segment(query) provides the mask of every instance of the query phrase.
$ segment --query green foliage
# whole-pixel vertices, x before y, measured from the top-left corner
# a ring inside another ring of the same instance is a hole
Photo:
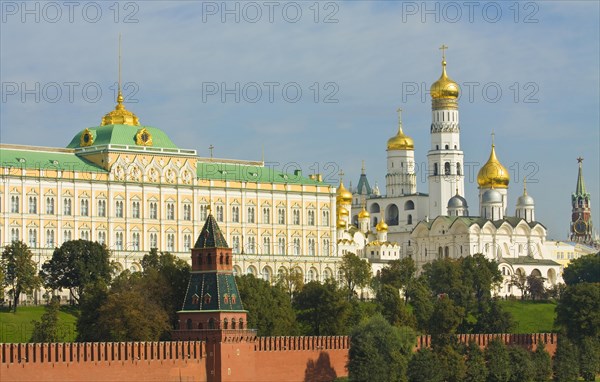
[[[600,283],[579,283],[567,287],[556,308],[557,315],[556,320],[557,325],[561,326],[566,332],[567,336],[573,341],[578,342],[586,337],[596,338],[600,338]]]
[[[428,329],[430,318],[433,313],[434,307],[434,300],[430,290],[422,279],[418,279],[409,287],[408,292],[409,299],[410,299],[416,321],[416,326],[419,331],[424,332]]]
[[[516,346],[512,346],[508,349],[511,366],[510,367],[510,373],[511,375],[509,381],[512,382],[529,382],[533,381],[534,374],[532,361],[531,360],[530,352],[520,347]]]
[[[539,342],[536,349],[531,356],[533,371],[533,382],[547,382],[550,378],[552,374],[552,362],[551,358],[549,354],[545,349],[545,345],[543,342]]]
[[[55,342],[60,342],[64,339],[59,330],[59,316],[60,306],[58,298],[53,298],[46,307],[46,311],[42,316],[40,321],[32,321],[33,328],[33,332],[29,342],[44,342],[48,343]]]
[[[356,288],[363,288],[368,285],[371,278],[371,266],[369,262],[360,258],[356,255],[351,253],[346,253],[342,258],[340,266],[340,270],[342,273],[343,282],[348,294],[349,299],[355,296],[356,292],[355,291]]]
[[[345,329],[346,319],[350,311],[350,305],[346,300],[343,292],[333,280],[327,280],[324,284],[314,281],[305,284],[301,291],[296,295],[293,302],[293,306],[296,311],[297,319],[300,326],[301,333],[305,335],[337,335],[345,333]]]
[[[508,382],[511,374],[510,371],[511,365],[508,350],[502,341],[498,339],[493,339],[488,345],[484,353],[488,369],[488,373],[487,382]]]
[[[409,328],[400,328],[392,326],[380,315],[376,315],[356,328],[351,335],[351,342],[348,365],[349,379],[353,381],[405,382],[408,359],[411,355],[415,340],[414,332]]]
[[[574,260],[564,269],[563,275],[563,279],[567,285],[572,285],[583,282],[594,283],[600,283],[600,251],[599,253],[587,255]]]
[[[157,341],[171,328],[169,324],[169,316],[153,293],[155,289],[149,284],[153,281],[145,278],[138,273],[131,274],[126,270],[116,278],[104,302],[98,309],[98,316],[97,325],[100,332],[110,341]]]
[[[465,362],[466,370],[464,382],[485,382],[487,378],[488,371],[483,352],[475,342],[470,342],[466,350],[466,358]]]
[[[99,325],[99,319],[100,317],[99,308],[105,303],[108,296],[108,285],[102,280],[98,280],[94,283],[89,284],[85,286],[86,293],[80,298],[80,314],[77,321],[77,330],[78,334],[77,339],[78,342],[85,342],[104,341],[108,340],[107,334],[102,332]]]
[[[393,260],[388,263],[387,266],[382,269],[379,276],[380,285],[389,285],[394,287],[399,290],[402,289],[405,291],[405,300],[407,297],[407,293],[408,287],[414,280],[416,272],[416,265],[413,259],[408,257],[398,260]]]
[[[154,247],[150,252],[144,256],[141,262],[143,269],[143,276],[147,281],[148,287],[151,288],[150,294],[154,295],[157,301],[167,313],[172,327],[177,324],[177,316],[176,312],[180,309],[184,301],[190,276],[190,267],[187,262],[167,252],[158,252]],[[163,339],[169,339],[166,335]]]
[[[248,327],[256,329],[259,336],[273,336],[294,335],[297,331],[295,313],[292,307],[289,296],[280,285],[271,286],[269,282],[259,279],[249,274],[236,277],[236,281],[244,307],[248,312]]]
[[[554,371],[554,382],[571,382],[576,381],[579,374],[579,367],[578,362],[579,360],[577,347],[565,336],[560,336],[558,340],[557,349],[555,354],[553,367]]]
[[[466,376],[467,368],[466,370],[465,357],[456,349],[460,346],[452,345],[445,345],[434,350],[437,354],[440,366],[443,372],[445,382],[463,382]]]
[[[395,287],[390,285],[384,284],[377,294],[376,299],[379,309],[384,318],[392,325],[398,325],[402,324],[406,326],[414,327],[415,323],[411,313],[407,309],[403,301],[400,297],[399,290]]]
[[[13,300],[13,312],[16,312],[21,293],[30,293],[41,285],[41,281],[37,274],[37,268],[35,263],[32,259],[33,255],[28,246],[21,241],[14,241],[5,247],[0,260],[0,266],[3,270],[3,281],[2,288],[8,287]]]
[[[41,321],[43,316],[47,311],[46,306],[40,305],[36,306],[20,306],[16,313],[9,312],[7,309],[0,310],[0,321],[2,329],[0,332],[0,342],[9,343],[24,343],[30,341],[32,336],[35,325],[32,323]],[[71,342],[75,340],[76,334],[76,321],[79,312],[77,308],[70,306],[61,306],[58,315],[58,336],[65,342]]]
[[[84,294],[86,285],[92,284],[99,280],[109,283],[112,275],[112,268],[110,262],[110,254],[106,246],[102,245],[97,242],[93,242],[85,240],[74,240],[63,243],[60,248],[56,248],[53,253],[52,258],[43,264],[40,274],[44,281],[45,286],[54,290],[69,289],[71,296],[78,302]]]
[[[475,254],[472,256],[468,256],[462,259],[461,265],[463,281],[474,294],[479,306],[483,305],[490,300],[492,289],[497,285],[502,282],[503,278],[496,261],[487,259],[483,254]]]
[[[304,280],[301,273],[293,270],[287,271],[287,270],[278,274],[277,279],[277,285],[283,289],[288,295],[291,300],[295,293],[301,290],[304,284]]]
[[[444,382],[444,373],[440,365],[437,353],[427,348],[422,349],[414,353],[408,365],[408,369],[407,374],[409,382]]]
[[[597,338],[585,337],[580,343],[579,349],[580,361],[580,374],[584,381],[594,381],[597,374],[600,373],[600,345]]]
[[[486,307],[482,306],[483,311],[479,311],[478,319],[475,328],[478,333],[510,333],[516,324],[512,314],[504,310],[498,301],[491,300]]]
[[[351,333],[357,326],[366,321],[372,317],[376,314],[379,308],[378,304],[373,301],[365,301],[354,299],[350,301],[350,310],[346,322],[345,329],[344,333]]]
[[[544,286],[544,278],[532,274],[532,275],[527,276],[526,281],[527,286],[526,287],[527,294],[531,297],[532,300],[541,300],[546,299],[548,294]]]
[[[456,343],[456,331],[459,325],[464,319],[465,310],[461,307],[457,306],[450,298],[444,297],[440,297],[435,303],[433,312],[430,318],[428,331],[431,336],[431,342],[434,349],[440,348],[448,345],[452,345]]]

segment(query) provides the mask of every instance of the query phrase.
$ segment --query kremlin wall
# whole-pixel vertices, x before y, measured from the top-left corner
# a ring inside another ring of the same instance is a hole
[[[348,360],[350,340],[347,336],[297,337],[258,337],[248,338],[231,330],[218,330],[224,333],[223,342],[201,341],[87,343],[42,343],[0,344],[0,380],[4,382],[15,381],[198,381],[204,382],[221,381],[330,381],[347,374],[345,367]],[[507,344],[517,345],[533,351],[539,342],[544,342],[547,350],[552,356],[556,350],[557,334],[540,334],[501,334],[459,335],[458,340],[463,343],[474,341],[483,348],[494,338],[499,337]],[[430,336],[422,336],[417,339],[416,349],[430,345]]]

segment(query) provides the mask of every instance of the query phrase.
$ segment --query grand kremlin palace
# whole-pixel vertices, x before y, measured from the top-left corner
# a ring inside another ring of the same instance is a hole
[[[126,109],[120,92],[116,108],[103,117],[100,126],[86,128],[76,134],[66,148],[41,147],[4,144],[0,145],[1,178],[0,189],[0,240],[4,246],[15,240],[22,240],[32,249],[36,261],[41,264],[52,256],[54,248],[69,240],[81,239],[97,241],[108,246],[118,269],[141,270],[140,259],[153,248],[174,253],[186,261],[210,209],[222,228],[235,254],[234,269],[237,273],[251,273],[270,280],[280,272],[291,270],[302,273],[306,280],[323,280],[337,274],[338,260],[335,250],[335,188],[322,182],[320,175],[302,176],[300,171],[290,174],[279,172],[259,162],[197,157],[196,150],[179,148],[161,129],[141,125],[136,115]]]

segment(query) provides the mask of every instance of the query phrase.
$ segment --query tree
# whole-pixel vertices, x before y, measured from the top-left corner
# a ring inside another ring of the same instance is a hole
[[[363,288],[368,285],[371,278],[371,266],[369,262],[360,258],[356,255],[352,253],[348,253],[343,256],[340,266],[340,270],[342,273],[343,282],[348,293],[348,299],[351,299],[355,294],[355,288]]]
[[[483,311],[479,311],[477,322],[475,326],[475,331],[478,333],[508,333],[515,327],[515,322],[511,313],[503,310],[500,304],[495,300],[491,300],[486,307],[482,306]]]
[[[376,315],[369,320],[359,325],[351,334],[351,342],[348,365],[349,379],[353,381],[405,382],[407,365],[408,361],[415,343],[415,333],[409,328],[400,328],[392,326],[380,315]]]
[[[248,327],[256,329],[259,336],[273,336],[292,335],[297,332],[296,317],[289,297],[280,285],[271,286],[266,280],[259,279],[250,274],[236,277],[236,281],[240,293],[240,297],[244,304],[244,308],[248,311]]]
[[[42,316],[40,321],[32,321],[33,328],[32,335],[29,342],[43,342],[48,343],[61,341],[62,337],[59,332],[58,316],[60,309],[59,298],[57,297],[51,299],[50,303],[45,307],[45,312]]]
[[[521,273],[516,273],[511,276],[510,285],[515,287],[520,290],[522,298],[525,298],[527,294],[527,278],[525,274]]]
[[[443,372],[445,382],[464,382],[466,375],[466,370],[465,357],[457,349],[461,346],[458,344],[451,345],[447,345],[440,347],[439,346],[434,350],[437,354],[440,366]]]
[[[16,312],[21,293],[30,293],[41,285],[40,279],[37,275],[37,268],[35,263],[32,259],[33,254],[25,243],[21,241],[14,241],[9,245],[5,246],[1,259],[1,267],[4,271],[4,279],[2,287],[9,287],[13,302],[13,312]]]
[[[148,285],[153,288],[151,293],[167,313],[172,326],[177,325],[177,316],[176,312],[181,308],[187,290],[191,268],[187,262],[167,252],[159,252],[154,247],[150,252],[144,256],[141,262],[143,269],[143,277],[147,279]]]
[[[487,378],[488,372],[483,352],[475,342],[471,341],[468,345],[466,351],[466,358],[465,365],[466,367],[465,382],[485,382]]]
[[[316,281],[312,281],[306,284],[296,296],[293,302],[293,306],[296,312],[298,322],[302,333],[306,335],[338,335],[344,333],[346,318],[348,316],[350,305],[346,300],[342,291],[338,287],[334,280],[328,280],[322,284]]]
[[[295,293],[301,290],[304,284],[303,277],[301,273],[294,270],[286,271],[280,272],[277,277],[277,285],[281,287],[288,295],[292,300]]]
[[[579,347],[580,363],[579,361],[580,369],[580,375],[583,377],[584,381],[595,381],[596,376],[600,371],[600,345],[597,338],[586,337],[581,342]]]
[[[545,350],[545,346],[544,342],[539,342],[536,349],[531,356],[533,369],[533,382],[547,382],[550,378],[552,374],[552,361],[549,353]]]
[[[148,280],[143,278],[139,273],[131,274],[126,270],[116,278],[104,302],[98,309],[98,329],[106,335],[110,341],[157,341],[171,328],[169,324],[169,317],[167,313],[151,292],[152,288],[148,288]]]
[[[60,248],[56,248],[53,253],[52,258],[43,265],[40,274],[44,280],[45,285],[54,290],[68,289],[72,298],[78,303],[85,291],[85,287],[92,284],[101,279],[106,283],[110,282],[113,270],[110,263],[110,254],[106,246],[102,245],[97,242],[93,242],[85,240],[74,240],[65,242]]]
[[[433,312],[430,318],[428,331],[431,336],[431,342],[434,349],[443,347],[448,345],[452,345],[456,343],[456,331],[459,325],[464,319],[465,312],[463,308],[456,305],[452,300],[447,297],[439,297],[435,303]]]
[[[108,286],[104,280],[99,280],[85,286],[86,293],[81,297],[79,306],[80,312],[77,322],[77,342],[87,342],[110,341],[109,335],[101,330],[99,323],[100,314],[99,309],[106,301],[109,291]]]
[[[510,368],[510,382],[529,382],[533,381],[534,372],[533,367],[531,360],[530,353],[526,350],[520,347],[516,346],[512,346],[508,348],[511,367]]]
[[[398,289],[390,285],[385,285],[377,292],[376,301],[383,316],[392,325],[400,324],[402,318],[406,319],[407,313],[404,304],[399,295]]]
[[[511,369],[509,354],[503,342],[496,338],[489,343],[484,353],[488,369],[488,375],[487,382],[508,382],[510,377],[510,367]]]
[[[429,321],[434,309],[434,302],[431,291],[423,279],[418,279],[408,288],[408,295],[413,308],[413,313],[415,317],[417,330],[426,331],[429,326]]]
[[[532,275],[527,276],[526,280],[527,286],[527,293],[531,296],[532,300],[541,300],[546,298],[547,296],[546,290],[544,286],[544,278],[536,275],[530,274]]]
[[[408,296],[408,285],[414,280],[416,272],[416,265],[413,259],[408,257],[402,259],[390,261],[386,267],[381,270],[379,278],[382,285],[390,285],[400,290],[400,289],[404,290],[404,299],[407,300]]]
[[[409,382],[440,382],[444,381],[444,373],[440,365],[437,354],[430,349],[426,348],[423,348],[414,353],[409,362],[408,367],[407,374]]]
[[[503,278],[496,261],[487,259],[483,254],[479,253],[472,256],[468,256],[462,259],[461,264],[463,280],[470,288],[474,294],[479,306],[485,305],[491,298],[491,292],[498,284],[502,282]]]
[[[567,287],[556,307],[556,324],[564,329],[567,335],[572,341],[579,342],[585,337],[600,338],[600,283],[579,283]]]
[[[596,283],[600,283],[600,252],[581,257],[570,262],[568,266],[564,270],[563,275],[563,279],[567,285],[572,285],[583,282]]]
[[[557,349],[555,354],[553,367],[554,371],[554,382],[572,382],[577,380],[579,373],[579,367],[578,362],[579,360],[577,348],[566,336],[560,336],[558,340]]]

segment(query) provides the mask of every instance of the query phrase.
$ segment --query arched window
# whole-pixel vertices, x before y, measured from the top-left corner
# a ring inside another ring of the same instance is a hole
[[[243,323],[243,319],[241,317],[239,320],[239,329],[244,329]]]
[[[449,257],[449,248],[447,245],[444,250],[445,254],[444,252],[445,257]]]
[[[434,174],[432,175],[437,176],[438,174],[438,164],[436,163],[434,163]]]
[[[412,200],[408,200],[404,205],[404,210],[414,210],[415,206],[413,201]]]
[[[223,254],[221,253],[220,255],[219,262],[222,266],[223,263]]]
[[[446,151],[447,150],[449,149],[449,145],[446,144],[445,147]]]
[[[407,217],[407,224],[411,225],[412,223],[412,216],[410,213]],[[409,244],[410,246],[410,241]]]
[[[369,207],[371,213],[379,213],[380,211],[380,207],[378,203],[373,203],[372,205],[371,203],[370,209]]]
[[[231,324],[231,329],[236,329],[236,320],[234,319],[232,319]]]
[[[461,173],[461,166],[460,162],[457,162],[456,165],[456,171],[457,175],[459,175],[460,177]]]
[[[450,164],[449,162],[445,162],[444,167],[445,175],[450,175]]]
[[[224,329],[228,329],[228,320],[226,317],[223,322]]]
[[[443,251],[442,247],[439,247],[438,250],[438,257],[440,260],[443,256]]]

